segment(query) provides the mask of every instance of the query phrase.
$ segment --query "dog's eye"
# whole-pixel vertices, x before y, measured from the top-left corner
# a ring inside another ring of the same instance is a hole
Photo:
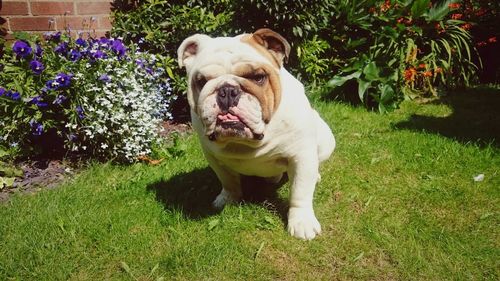
[[[267,75],[265,74],[254,74],[247,77],[247,79],[249,79],[253,81],[254,82],[259,85],[263,85],[267,78]]]

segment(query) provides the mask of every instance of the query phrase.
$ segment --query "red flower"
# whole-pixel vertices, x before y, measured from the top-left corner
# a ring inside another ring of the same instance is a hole
[[[397,19],[397,23],[402,23],[404,21],[404,17],[400,17],[402,18]]]
[[[481,7],[481,8],[476,11],[475,10],[475,15],[479,17],[484,15],[484,13],[485,15],[487,11],[486,9]]]
[[[496,37],[492,37],[488,39],[488,41],[489,43],[493,43],[497,42],[497,38]]]
[[[475,45],[478,47],[482,47],[488,44],[486,43],[488,42],[482,41],[479,42]]]
[[[459,3],[451,3],[448,5],[449,9],[456,9],[460,8],[461,4]]]
[[[421,63],[421,65],[420,63],[418,67],[421,69],[425,69],[426,68],[426,64],[425,63]]]
[[[463,14],[452,14],[451,17],[452,19],[457,20],[461,19],[463,16]]]

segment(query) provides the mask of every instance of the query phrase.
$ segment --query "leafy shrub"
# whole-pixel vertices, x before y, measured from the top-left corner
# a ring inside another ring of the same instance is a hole
[[[333,87],[343,86],[346,81],[352,80],[356,82],[358,97],[367,105],[375,101],[380,111],[394,109],[403,97],[412,97],[423,94],[438,95],[438,87],[453,87],[470,84],[477,67],[473,62],[473,48],[470,35],[464,26],[465,22],[449,18],[449,14],[455,9],[456,5],[453,1],[444,1],[433,5],[429,0],[416,0],[412,1],[386,1],[377,6],[370,6],[359,0],[357,6],[347,8],[355,14],[348,16],[352,19],[348,28],[357,32],[333,42],[346,65],[339,69],[340,73],[330,80],[329,85]],[[355,15],[370,15],[364,17]]]
[[[5,50],[5,54],[0,60],[0,145],[22,155],[29,155],[35,153],[51,153],[65,151],[73,151],[109,159],[134,161],[138,155],[150,153],[150,146],[157,138],[160,120],[169,117],[169,103],[174,99],[164,70],[161,66],[165,63],[163,57],[142,52],[133,43],[127,47],[120,39],[99,38],[79,39],[73,40],[69,35],[59,33],[45,34],[45,41],[34,35],[20,34],[12,47]]]
[[[215,36],[251,32],[258,28],[269,27],[280,33],[289,40],[297,52],[293,53],[287,66],[302,80],[312,85],[323,85],[329,81],[326,91],[330,96],[342,93],[355,93],[366,106],[377,105],[380,111],[386,111],[396,107],[401,98],[427,94],[437,95],[439,88],[448,88],[466,85],[472,82],[477,67],[474,60],[475,50],[467,29],[467,22],[452,17],[458,0],[431,1],[427,0],[362,0],[268,1],[260,0],[244,1],[212,0],[170,1],[149,0],[136,2],[136,8],[125,12],[118,9],[114,12],[115,24],[112,33],[136,42],[141,42],[153,50],[174,58],[176,48],[186,36],[196,33],[205,33]],[[181,72],[172,64],[170,72],[176,90],[184,90],[176,85],[178,81],[184,85]]]

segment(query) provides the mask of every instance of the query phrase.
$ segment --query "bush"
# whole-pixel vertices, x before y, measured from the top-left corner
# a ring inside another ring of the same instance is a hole
[[[467,30],[467,22],[450,18],[450,14],[458,5],[452,1],[445,1],[433,4],[428,0],[409,1],[386,1],[378,6],[370,6],[361,1],[355,9],[349,8],[354,14],[347,13],[351,19],[347,29],[357,31],[348,37],[347,34],[332,43],[345,65],[339,68],[340,73],[330,80],[329,85],[345,91],[342,87],[347,81],[354,81],[355,91],[361,100],[369,107],[374,101],[381,112],[395,108],[401,99],[426,94],[438,95],[439,88],[451,88],[470,84],[477,68],[473,61],[475,49],[473,48],[470,35]],[[369,15],[362,18],[356,15]]]
[[[19,155],[49,154],[72,151],[108,159],[112,158],[121,161],[133,161],[140,155],[148,154],[152,143],[156,141],[161,120],[169,117],[169,103],[174,99],[164,70],[161,66],[170,62],[161,56],[141,52],[134,44],[124,45],[120,39],[94,38],[73,40],[69,35],[59,33],[46,34],[45,41],[36,36],[24,34],[17,34],[17,39],[0,60],[0,145]]]
[[[135,8],[123,11],[118,8],[114,13],[115,23],[112,33],[117,36],[124,36],[124,40],[142,42],[143,46],[172,58],[176,57],[175,50],[184,38],[195,33],[205,33],[214,36],[251,32],[262,27],[272,28],[288,39],[296,51],[289,60],[288,66],[299,78],[310,85],[325,85],[328,80],[327,95],[354,95],[367,106],[376,105],[381,112],[395,108],[401,99],[422,95],[437,95],[440,89],[470,85],[478,68],[474,62],[476,52],[468,31],[469,23],[451,16],[460,7],[455,0],[430,1],[426,0],[379,0],[267,1],[260,0],[244,1],[213,0],[169,1],[148,0],[134,2]],[[176,90],[185,90],[176,83],[183,83],[181,72],[172,64],[170,73]]]

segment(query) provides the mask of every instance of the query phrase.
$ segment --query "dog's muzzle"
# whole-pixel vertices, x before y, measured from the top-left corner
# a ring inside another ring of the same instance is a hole
[[[219,88],[217,92],[216,102],[220,109],[223,114],[225,114],[229,112],[229,108],[233,107],[238,105],[239,100],[242,93],[240,88],[229,84],[225,84]]]

